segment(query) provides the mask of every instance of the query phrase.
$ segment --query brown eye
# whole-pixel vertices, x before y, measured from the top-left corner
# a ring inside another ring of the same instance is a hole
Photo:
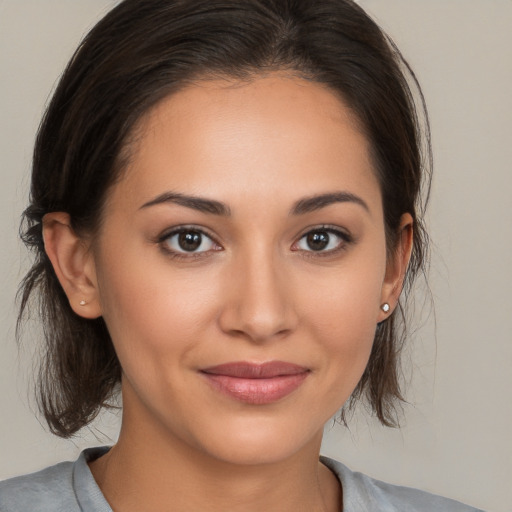
[[[192,231],[190,232],[183,232],[178,235],[178,244],[181,249],[185,251],[190,252],[197,250],[201,245],[202,241],[202,237],[201,233]]]
[[[297,249],[302,251],[311,252],[326,253],[333,252],[344,247],[352,241],[350,235],[336,229],[319,228],[310,231],[301,237],[296,246]]]
[[[329,245],[330,237],[328,232],[324,231],[325,232],[317,232],[309,233],[306,237],[306,242],[309,248],[314,251],[319,251],[325,249]]]
[[[200,231],[192,229],[181,229],[166,236],[162,241],[171,252],[184,254],[185,253],[198,253],[207,252],[215,248],[216,246],[215,242],[208,236],[204,233]]]

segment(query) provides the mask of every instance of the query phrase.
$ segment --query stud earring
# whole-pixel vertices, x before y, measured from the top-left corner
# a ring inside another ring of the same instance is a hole
[[[88,303],[84,300],[81,300],[79,304],[81,305],[79,306],[84,306]]]
[[[381,310],[386,313],[388,313],[390,310],[390,305],[387,303],[385,303],[381,305]]]

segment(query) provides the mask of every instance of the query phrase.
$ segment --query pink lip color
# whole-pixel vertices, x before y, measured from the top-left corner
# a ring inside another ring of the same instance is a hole
[[[275,402],[288,395],[298,388],[309,374],[309,369],[297,365],[280,361],[274,361],[257,365],[245,362],[236,362],[224,364],[202,370],[201,372],[215,389],[237,400],[254,405],[261,405]]]

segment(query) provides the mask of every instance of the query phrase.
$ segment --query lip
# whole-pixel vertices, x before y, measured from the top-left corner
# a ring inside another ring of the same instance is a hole
[[[310,373],[309,369],[295,364],[281,361],[273,361],[259,364],[244,362],[231,362],[203,369],[200,372],[214,389],[236,400],[255,405],[261,405],[273,403],[289,395],[299,387]]]

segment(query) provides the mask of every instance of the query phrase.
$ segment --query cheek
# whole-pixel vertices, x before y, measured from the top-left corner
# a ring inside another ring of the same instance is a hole
[[[100,297],[103,315],[124,371],[129,372],[146,373],[150,365],[153,370],[149,373],[153,375],[156,367],[178,364],[196,344],[200,338],[199,333],[214,318],[214,283],[207,288],[204,283],[209,281],[196,274],[172,271],[170,266],[159,256],[153,258],[139,258],[136,251],[131,257],[127,252],[121,261],[103,259],[101,267],[104,271],[98,276],[100,286]]]
[[[377,259],[371,253],[366,260],[362,256],[358,261],[358,265],[349,265],[340,269],[338,273],[323,281],[318,279],[315,287],[309,287],[304,297],[308,312],[306,316],[309,320],[307,326],[311,336],[321,344],[325,367],[329,370],[324,374],[330,391],[328,399],[339,406],[347,399],[359,381],[366,367],[372,349],[380,303],[382,282],[385,269],[384,258]]]
[[[313,285],[306,288],[303,293],[304,301],[312,326],[316,326],[327,338],[335,338],[357,347],[362,340],[373,337],[379,312],[383,280],[385,269],[384,258],[375,258],[372,254],[365,258],[362,254],[354,264],[348,263],[328,275],[317,277]]]

